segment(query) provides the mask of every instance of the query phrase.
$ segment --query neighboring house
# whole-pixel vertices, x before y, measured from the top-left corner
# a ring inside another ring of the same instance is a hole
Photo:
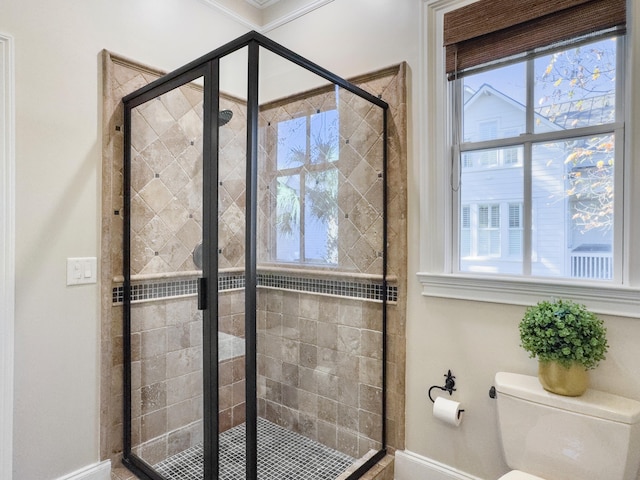
[[[612,172],[606,152],[597,152],[574,162],[571,154],[584,142],[585,146],[593,140],[587,138],[574,142],[552,142],[534,145],[532,163],[532,255],[531,274],[535,276],[585,278],[609,280],[612,274],[612,229],[604,213],[609,205],[603,205],[604,189],[612,188]],[[460,217],[460,267],[461,271],[512,274],[522,274],[523,232],[523,148],[515,145],[508,148],[488,149],[462,153],[461,162]],[[523,105],[485,83],[475,91],[466,90],[464,102],[464,142],[477,142],[517,136],[519,131],[524,131],[525,109]],[[613,111],[614,99],[612,94],[584,100],[543,107],[536,110],[536,132],[543,133],[592,124],[596,115],[605,123]]]

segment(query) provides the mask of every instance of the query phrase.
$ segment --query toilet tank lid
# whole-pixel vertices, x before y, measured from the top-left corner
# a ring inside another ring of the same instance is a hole
[[[580,397],[569,397],[550,393],[543,389],[537,377],[505,372],[498,372],[495,377],[495,386],[498,394],[504,394],[523,399],[551,407],[558,408],[595,417],[627,424],[634,424],[640,422],[640,402],[597,390],[589,389]]]

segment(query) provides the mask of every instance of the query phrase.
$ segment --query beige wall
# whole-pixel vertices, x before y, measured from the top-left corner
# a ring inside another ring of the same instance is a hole
[[[97,256],[99,251],[101,133],[99,55],[103,48],[165,70],[175,68],[243,33],[244,29],[197,0],[115,0],[73,1],[2,0],[0,7],[0,32],[15,36],[16,56],[16,339],[14,467],[16,480],[54,479],[99,460],[99,302],[97,285],[65,287],[65,258],[73,256]],[[484,478],[495,478],[506,468],[500,459],[494,405],[487,395],[495,371],[503,369],[533,374],[536,365],[518,348],[517,322],[524,310],[520,307],[424,298],[414,274],[419,264],[419,227],[422,219],[418,186],[420,175],[418,96],[420,0],[338,0],[269,33],[269,37],[345,78],[407,60],[409,68],[409,216],[407,358],[407,449]],[[640,335],[638,319],[607,318],[612,349],[606,362],[592,376],[594,386],[640,399],[640,375],[635,344]],[[456,397],[466,403],[467,413],[463,426],[454,430],[433,420],[426,392],[450,368],[458,378]],[[640,139],[640,120],[632,136]],[[636,111],[640,111],[640,100],[635,98]]]

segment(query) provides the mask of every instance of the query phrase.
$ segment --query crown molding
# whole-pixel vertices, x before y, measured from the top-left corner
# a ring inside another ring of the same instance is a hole
[[[298,18],[333,1],[333,0],[281,0],[262,2],[258,7],[257,2],[246,0],[245,2],[217,0],[200,0],[204,3],[218,10],[241,24],[246,26],[251,29],[263,34]]]

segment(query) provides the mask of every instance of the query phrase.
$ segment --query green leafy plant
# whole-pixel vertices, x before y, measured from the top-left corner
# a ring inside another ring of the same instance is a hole
[[[555,361],[566,367],[574,363],[579,363],[587,369],[594,369],[604,358],[609,346],[606,337],[606,329],[603,322],[583,305],[577,304],[568,300],[556,300],[552,301],[541,301],[537,305],[529,307],[519,325],[521,345],[529,354],[532,359],[536,357],[541,361]]]

